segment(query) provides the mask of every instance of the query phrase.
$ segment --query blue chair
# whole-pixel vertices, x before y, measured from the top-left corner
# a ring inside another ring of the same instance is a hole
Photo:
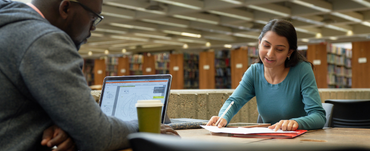
[[[332,122],[330,126],[331,127],[338,127],[359,128],[370,128],[370,100],[361,100],[357,99],[349,100],[335,100],[329,99],[331,100],[325,100],[325,103],[329,103],[334,105],[332,116]]]
[[[322,103],[322,105],[326,113],[326,122],[324,126],[325,127],[330,127],[332,119],[332,115],[333,107],[335,105],[328,103]],[[261,117],[259,113],[257,120],[257,123],[263,123],[262,117]],[[270,123],[273,124],[275,123]]]

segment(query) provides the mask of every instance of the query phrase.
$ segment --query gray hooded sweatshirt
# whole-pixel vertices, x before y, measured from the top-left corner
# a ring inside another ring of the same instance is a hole
[[[16,151],[29,150],[42,150],[41,142],[43,131],[53,124],[57,125],[70,135],[80,150],[114,150],[129,147],[127,135],[138,131],[137,121],[126,122],[113,117],[106,116],[100,109],[98,105],[94,100],[90,93],[91,89],[88,86],[81,69],[83,61],[70,37],[64,32],[51,24],[34,10],[26,4],[18,2],[12,2],[8,0],[0,0],[0,150],[12,150]]]

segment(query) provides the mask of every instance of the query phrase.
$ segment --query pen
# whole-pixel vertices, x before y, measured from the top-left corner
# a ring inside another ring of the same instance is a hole
[[[221,119],[222,117],[223,119],[223,117],[228,111],[234,103],[234,101],[232,102],[231,103],[224,112],[221,116],[217,121],[215,124],[217,126],[219,123]]]

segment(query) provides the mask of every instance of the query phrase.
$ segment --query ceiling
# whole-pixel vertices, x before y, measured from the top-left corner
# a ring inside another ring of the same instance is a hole
[[[79,52],[82,56],[89,57],[89,51],[91,56],[102,56],[107,49],[110,54],[121,54],[124,50],[125,54],[143,52],[161,52],[175,50],[175,51],[202,50],[209,48],[235,47],[248,45],[255,46],[262,27],[270,20],[276,18],[283,18],[290,21],[296,28],[299,40],[298,41],[299,45],[304,45],[323,42],[337,42],[368,41],[370,37],[370,0],[104,0],[102,14],[105,18],[98,26],[86,44],[82,46]]]

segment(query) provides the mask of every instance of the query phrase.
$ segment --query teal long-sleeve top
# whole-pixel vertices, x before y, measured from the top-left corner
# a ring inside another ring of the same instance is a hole
[[[301,61],[295,66],[290,68],[289,72],[285,79],[280,84],[271,84],[267,82],[264,76],[264,67],[262,63],[255,63],[246,71],[239,85],[232,94],[225,102],[219,113],[220,117],[233,100],[234,103],[229,110],[223,117],[229,122],[236,113],[252,98],[256,96],[258,111],[262,118],[264,123],[269,123],[274,124],[282,120],[295,120],[299,125],[298,129],[321,129],[326,122],[325,111],[322,107],[322,105],[315,79],[312,68],[309,63]]]

